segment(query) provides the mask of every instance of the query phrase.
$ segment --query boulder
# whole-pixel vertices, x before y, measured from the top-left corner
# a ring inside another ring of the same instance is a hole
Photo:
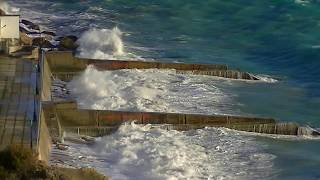
[[[36,30],[40,30],[40,29],[39,25],[37,25],[30,21],[23,19],[22,18],[21,23],[22,23],[26,25],[27,27],[28,25],[28,28]]]
[[[26,34],[27,33],[21,32],[20,35],[20,39],[22,44],[25,45],[30,45],[31,47],[33,39]]]
[[[69,149],[69,146],[67,145],[62,144],[58,144],[56,145],[57,149],[65,151]]]
[[[61,50],[76,50],[78,46],[76,43],[76,42],[78,38],[75,36],[68,36],[59,38],[60,39],[59,48]]]
[[[23,27],[20,26],[19,28],[20,32],[22,32],[28,34],[30,32],[28,30]]]
[[[69,38],[73,40],[75,43],[78,39],[78,37],[73,35],[70,35],[66,37]]]
[[[77,41],[78,39],[78,37],[73,35],[70,35],[66,36],[58,37],[57,40],[61,41],[62,39],[67,38],[74,40],[72,41]]]
[[[55,46],[47,40],[46,39],[42,37],[37,37],[39,38],[34,38],[32,41],[32,46],[39,46],[39,47],[41,46],[43,48],[55,48]]]
[[[41,34],[49,35],[51,36],[55,36],[57,35],[53,32],[47,31],[42,31]]]

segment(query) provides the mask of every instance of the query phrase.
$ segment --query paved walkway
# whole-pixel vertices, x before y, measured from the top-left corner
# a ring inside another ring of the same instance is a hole
[[[0,56],[0,150],[10,144],[17,144],[29,147],[34,148],[37,141],[37,129],[35,121],[35,109],[36,87],[36,71],[34,65],[35,63],[28,60],[23,60],[5,57]]]

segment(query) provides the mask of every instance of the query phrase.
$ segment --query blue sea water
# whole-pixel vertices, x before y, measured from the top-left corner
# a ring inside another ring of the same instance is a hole
[[[90,28],[111,28],[117,25],[125,34],[123,40],[126,44],[126,49],[146,59],[150,58],[160,61],[195,63],[221,63],[250,72],[267,75],[279,80],[277,83],[257,83],[235,82],[230,85],[221,85],[225,92],[235,94],[235,111],[244,114],[267,117],[273,117],[283,121],[293,121],[315,127],[320,127],[320,8],[320,2],[316,0],[303,1],[295,0],[259,0],[255,1],[241,0],[230,0],[226,1],[216,0],[157,0],[137,0],[73,1],[69,0],[51,1],[37,1],[27,2],[20,0],[14,0],[9,4],[21,8],[23,15],[40,24],[61,34],[74,34],[79,35]],[[293,140],[256,137],[257,142],[261,143],[265,150],[277,156],[273,165],[281,170],[275,179],[320,179],[320,142],[316,140]]]

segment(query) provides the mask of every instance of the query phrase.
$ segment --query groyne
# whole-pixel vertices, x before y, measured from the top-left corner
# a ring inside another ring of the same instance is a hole
[[[145,61],[139,61],[131,60],[133,61],[107,60],[97,60],[80,58],[73,56],[72,52],[62,52],[54,51],[52,52],[47,52],[45,58],[51,68],[54,77],[58,78],[64,81],[69,81],[74,76],[85,69],[89,65],[93,65],[99,70],[103,71],[104,70],[134,69],[175,69],[179,75],[184,73],[198,75],[205,75],[221,77],[233,79],[256,80],[260,79],[249,73],[236,70],[229,69],[228,66],[221,64],[196,64],[174,63],[168,63]]]
[[[124,123],[133,121],[137,124],[149,124],[167,129],[182,130],[182,131],[207,127],[224,127],[237,130],[260,133],[290,135],[298,135],[299,125],[294,123],[277,123],[275,119],[269,118],[243,117],[239,116],[217,115],[182,114],[178,113],[166,113],[144,112],[105,111],[78,109],[76,101],[71,101],[67,102],[56,102],[46,103],[43,107],[44,111],[50,116],[50,123],[53,124],[52,129],[57,129],[55,135],[57,135],[61,138],[63,132],[69,132],[81,135],[96,136],[106,135],[115,131],[118,127]],[[59,124],[59,127],[54,125]]]

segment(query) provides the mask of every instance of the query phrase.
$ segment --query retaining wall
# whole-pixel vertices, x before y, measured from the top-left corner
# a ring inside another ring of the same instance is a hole
[[[37,87],[39,92],[38,107],[38,139],[37,150],[39,159],[44,161],[44,162],[48,163],[48,160],[51,147],[51,135],[48,128],[47,123],[48,116],[42,107],[42,103],[45,101],[51,101],[51,76],[52,76],[50,67],[47,61],[45,59],[44,61],[44,56],[42,56],[39,61],[40,70],[39,75],[38,87]]]

